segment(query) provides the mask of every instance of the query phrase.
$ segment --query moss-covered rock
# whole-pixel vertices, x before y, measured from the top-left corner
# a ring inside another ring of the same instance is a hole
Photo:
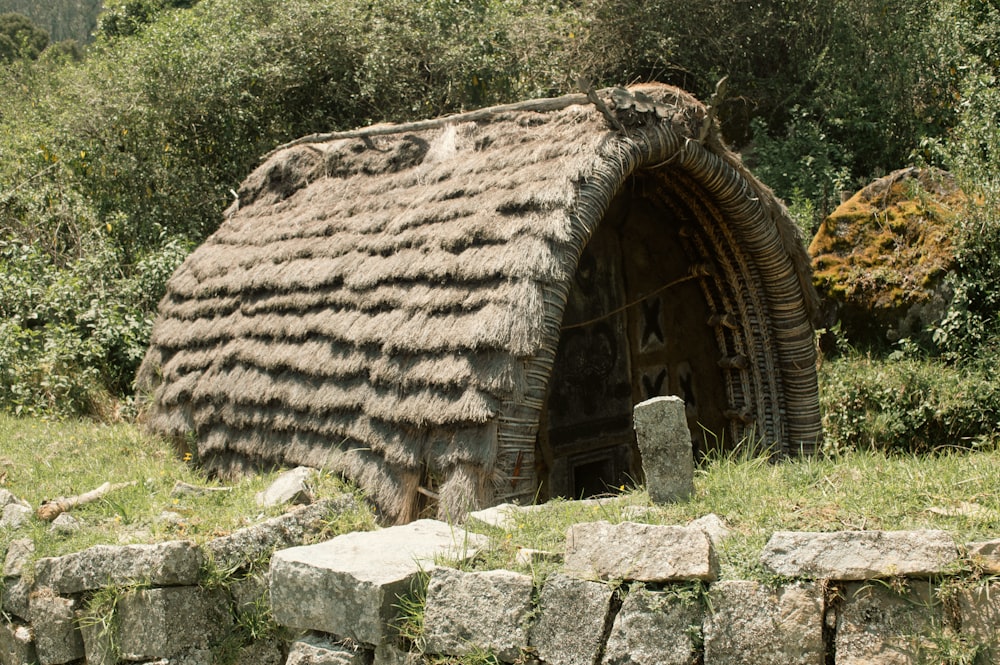
[[[956,216],[965,208],[966,198],[951,175],[938,169],[906,168],[874,181],[839,206],[821,225],[809,248],[813,263],[815,284],[828,309],[828,325],[840,320],[843,331],[851,341],[877,344],[918,335],[941,317],[951,296],[943,279],[953,265]]]

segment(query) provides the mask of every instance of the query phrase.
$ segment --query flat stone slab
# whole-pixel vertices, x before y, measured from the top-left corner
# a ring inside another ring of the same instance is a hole
[[[896,576],[927,577],[948,572],[954,569],[960,557],[957,548],[948,532],[932,530],[911,531],[845,531],[824,533],[776,531],[761,553],[761,562],[769,572],[785,577],[843,580],[862,580]]]
[[[371,653],[365,650],[350,648],[327,637],[316,635],[309,635],[293,642],[290,647],[285,665],[371,665]]]
[[[936,626],[939,631],[945,623],[940,603],[935,604],[933,584],[922,580],[912,582],[909,588],[900,593],[880,584],[854,582],[846,585],[843,604],[838,614],[835,643],[837,665],[870,665],[874,664],[907,665],[941,661],[940,652],[935,659],[935,648],[929,639]]]
[[[774,589],[753,581],[726,581],[713,584],[709,594],[710,611],[704,620],[705,665],[823,665],[825,661],[825,646],[823,637],[824,615],[824,592],[820,585],[812,583],[788,585]]]
[[[437,568],[431,574],[428,584],[424,614],[424,650],[428,653],[461,656],[480,651],[494,652],[502,661],[513,662],[528,645],[527,626],[532,610],[533,581],[530,576],[504,570],[494,570],[482,572],[464,572],[449,568]]]
[[[619,611],[615,617],[605,648],[601,665],[687,665],[698,662],[698,646],[704,611],[693,595],[686,596],[682,594],[648,590],[637,584],[626,596]]]
[[[376,645],[392,636],[389,626],[397,615],[399,598],[410,591],[411,582],[419,572],[434,570],[436,558],[467,560],[488,543],[487,538],[435,520],[419,520],[409,524],[368,532],[356,532],[342,535],[323,543],[286,549],[274,553],[270,566],[270,595],[273,615],[279,624],[298,630],[313,630]]]
[[[531,631],[530,642],[536,649],[539,658],[549,665],[576,665],[580,663],[590,664],[595,662],[603,642],[604,625],[607,620],[614,590],[607,584],[577,579],[554,573],[547,578],[539,596],[538,619]]]
[[[78,552],[55,558],[41,558],[35,564],[35,586],[49,587],[59,594],[72,594],[102,588],[109,585],[125,585],[136,582],[142,582],[154,586],[195,585],[204,558],[200,549],[193,541],[171,541],[162,543],[116,546],[100,545]]]
[[[696,580],[713,581],[718,577],[718,561],[711,540],[701,528],[640,524],[629,522],[614,524],[604,521],[573,524],[567,532],[564,570],[567,574],[586,579],[611,579],[648,582],[692,581]]]

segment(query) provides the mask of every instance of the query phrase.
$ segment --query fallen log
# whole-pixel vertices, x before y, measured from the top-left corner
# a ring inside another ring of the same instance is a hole
[[[137,480],[115,484],[106,482],[97,488],[79,495],[68,497],[61,497],[43,502],[36,512],[38,518],[47,521],[52,521],[59,515],[71,509],[76,506],[96,501],[111,492],[137,484]]]

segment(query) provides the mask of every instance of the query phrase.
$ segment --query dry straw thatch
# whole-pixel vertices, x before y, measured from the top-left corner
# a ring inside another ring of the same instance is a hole
[[[273,152],[243,184],[223,226],[189,257],[171,278],[138,380],[148,399],[148,425],[163,434],[195,440],[201,462],[224,474],[266,464],[307,464],[335,469],[359,481],[393,520],[413,517],[421,484],[429,473],[440,481],[440,512],[456,514],[469,507],[533,495],[535,443],[571,281],[583,251],[616,194],[638,173],[650,178],[698,223],[698,241],[714,264],[697,277],[720,316],[714,333],[723,359],[732,358],[727,387],[734,423],[789,451],[812,450],[820,436],[812,316],[815,306],[808,263],[800,238],[782,205],[719,143],[706,108],[682,91],[661,85],[517,104],[404,126],[383,126],[304,139]]]

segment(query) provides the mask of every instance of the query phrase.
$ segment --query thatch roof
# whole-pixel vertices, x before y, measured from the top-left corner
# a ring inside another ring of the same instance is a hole
[[[814,300],[803,243],[782,205],[720,145],[707,109],[684,92],[663,85],[590,94],[543,100],[403,126],[379,126],[347,133],[308,137],[276,151],[243,183],[223,225],[172,275],[137,383],[149,395],[148,424],[158,432],[195,441],[201,462],[223,473],[263,464],[309,464],[343,471],[369,490],[390,517],[406,517],[423,473],[441,478],[442,513],[516,497],[531,500],[535,440],[572,275],[582,252],[615,194],[637,173],[648,174],[701,224],[701,242],[715,254],[715,266],[700,277],[725,323],[715,330],[722,355],[743,360],[731,363],[730,399],[740,422],[789,450],[812,449],[820,437],[812,316]]]

